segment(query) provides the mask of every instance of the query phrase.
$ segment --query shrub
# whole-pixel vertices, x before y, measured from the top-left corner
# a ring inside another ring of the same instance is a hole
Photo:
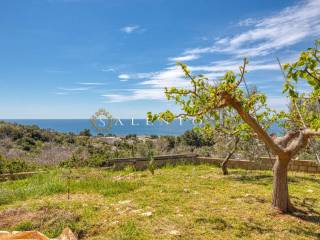
[[[24,137],[20,139],[17,142],[17,144],[21,146],[23,150],[28,151],[30,151],[36,144],[33,138],[28,137]]]
[[[0,155],[0,174],[2,174],[3,173],[5,169],[5,165],[4,158],[3,159],[2,155]]]
[[[14,124],[10,124],[3,122],[1,122],[0,125],[0,139],[2,139],[8,137],[14,140],[16,140],[22,137],[23,135],[21,131],[19,131],[18,127]]]
[[[212,146],[214,145],[214,141],[213,137],[208,136],[204,136],[201,132],[194,130],[189,130],[191,131],[186,131],[181,137],[181,141],[185,144],[189,146],[199,147],[208,146]]]
[[[137,137],[137,135],[135,134],[129,134],[125,136],[125,139],[136,139]]]
[[[0,154],[0,174],[11,173],[11,174],[14,173],[23,172],[32,170],[36,167],[37,167],[36,165],[20,159],[16,159],[10,160],[12,159],[6,159],[2,156]]]
[[[78,134],[81,136],[87,136],[88,137],[92,136],[91,131],[90,133],[90,129],[85,129]]]
[[[169,151],[173,149],[174,147],[175,149],[176,143],[176,137],[172,136],[165,136],[161,137],[161,138],[166,140],[167,142],[167,151]]]

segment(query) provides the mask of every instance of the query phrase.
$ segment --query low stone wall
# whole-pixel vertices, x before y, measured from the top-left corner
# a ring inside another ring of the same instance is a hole
[[[21,179],[31,176],[35,174],[41,173],[45,173],[47,171],[37,171],[35,172],[24,172],[14,173],[0,174],[0,183],[1,181],[14,180]]]
[[[218,166],[222,163],[223,159],[219,158],[211,157],[200,157],[195,154],[182,154],[178,155],[171,155],[155,156],[154,161],[155,167],[159,168],[167,165],[190,164],[210,164]],[[125,168],[129,166],[134,168],[138,170],[143,170],[148,168],[149,162],[149,158],[122,158],[107,160],[101,164],[101,168],[120,170]],[[259,159],[256,161],[231,159],[228,164],[228,168],[237,168],[251,170],[271,170],[274,164],[275,158],[272,159],[264,157]],[[290,162],[289,167],[289,171],[296,171],[310,173],[320,173],[320,165],[317,164],[316,161],[306,160],[295,160]],[[28,177],[34,174],[40,173],[45,171],[41,171],[37,172],[26,172],[10,174],[0,174],[0,181],[13,180]]]
[[[275,161],[275,158],[269,159],[271,158],[263,157],[256,161],[231,159],[228,164],[229,169],[230,168],[238,168],[250,170],[272,170],[273,165]],[[289,171],[295,171],[311,173],[320,173],[320,165],[315,162],[317,161],[305,160],[294,160],[289,163]],[[206,157],[199,157],[195,158],[197,159],[199,163],[206,163],[215,165],[219,166],[222,162],[224,160],[220,158]]]
[[[174,155],[154,156],[155,167],[161,167],[166,165],[189,164],[212,164],[218,166],[222,163],[223,159],[219,158],[211,157],[200,157],[195,154],[183,154],[179,155]],[[255,161],[245,160],[231,159],[228,164],[228,168],[237,168],[251,170],[272,170],[273,165],[275,161],[275,158],[262,157]],[[128,166],[130,166],[138,170],[143,170],[147,168],[149,163],[149,158],[120,158],[118,159],[108,160],[102,164],[102,167],[107,168],[120,170]],[[295,160],[290,162],[289,167],[289,171],[297,171],[311,173],[320,173],[320,166],[315,161],[307,160]]]
[[[101,167],[119,170],[124,168],[130,166],[138,170],[142,170],[147,169],[150,161],[149,158],[146,158],[140,157],[138,158],[121,158],[109,160],[106,161],[101,164]],[[198,162],[196,154],[180,154],[178,155],[170,155],[154,156],[154,164],[156,168],[162,167],[167,165],[188,164],[195,164]]]

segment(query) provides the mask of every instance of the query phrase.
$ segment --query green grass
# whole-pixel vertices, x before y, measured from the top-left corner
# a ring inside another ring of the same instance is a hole
[[[133,183],[126,181],[113,181],[108,174],[101,172],[101,175],[94,175],[91,169],[84,169],[80,170],[77,170],[76,174],[71,172],[70,177],[71,178],[69,184],[68,182],[69,172],[55,171],[44,174],[39,174],[23,180],[17,181],[10,181],[1,183],[0,194],[0,205],[7,204],[20,200],[24,200],[30,198],[37,198],[43,196],[48,196],[61,193],[74,192],[99,193],[106,196],[123,193],[124,192],[129,192],[137,188],[139,184],[135,182]]]
[[[135,172],[131,170],[113,172],[94,169],[85,169],[73,170],[70,179],[67,171],[56,171],[31,177],[27,179],[0,183],[0,230],[25,230],[34,229],[42,231],[52,237],[57,236],[67,225],[78,234],[81,239],[114,239],[118,240],[133,239],[263,239],[320,239],[320,201],[319,176],[297,173],[290,173],[289,182],[289,188],[293,203],[307,213],[296,216],[279,214],[271,208],[271,202],[272,176],[270,171],[258,171],[230,170],[230,176],[222,176],[219,169],[211,166],[203,165],[196,166],[186,165],[175,167],[168,167],[155,171],[155,176],[148,172]],[[70,191],[70,199],[68,199],[68,187]]]

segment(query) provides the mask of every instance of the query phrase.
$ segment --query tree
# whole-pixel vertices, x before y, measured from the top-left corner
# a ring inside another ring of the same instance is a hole
[[[240,141],[245,141],[247,142],[253,138],[253,133],[246,123],[244,123],[239,115],[233,110],[225,111],[220,109],[220,116],[219,123],[214,125],[213,131],[213,135],[219,136],[218,137],[223,143],[227,142],[224,140],[230,140],[226,147],[230,149],[226,156],[221,164],[221,168],[224,175],[228,175],[227,164],[234,154],[238,149]],[[245,81],[244,76],[242,76],[244,85],[246,90],[246,94],[245,97],[249,97],[254,94],[259,93],[254,85],[250,90]],[[265,117],[265,120],[260,122],[263,126],[267,131],[273,122],[272,119],[268,119],[268,121]],[[245,61],[242,70],[244,74],[247,62]],[[256,117],[256,110],[257,109],[253,108],[253,113]],[[255,107],[258,107],[258,101]],[[255,143],[252,140],[250,144]],[[231,149],[229,147],[233,145]],[[268,109],[265,110],[269,111]]]
[[[211,136],[206,135],[202,132],[197,129],[190,129],[192,130],[188,130],[181,135],[180,138],[183,143],[189,146],[195,147],[212,146],[214,145],[214,138]]]
[[[85,136],[90,137],[92,135],[90,131],[90,129],[86,129],[82,130],[79,134],[81,136]]]
[[[168,99],[173,99],[175,103],[180,105],[182,113],[176,115],[168,110],[159,114],[148,113],[148,118],[153,121],[159,119],[163,119],[167,121],[173,121],[177,116],[188,117],[194,117],[196,121],[204,121],[207,119],[215,119],[217,123],[219,119],[219,110],[223,109],[227,112],[235,111],[244,123],[239,129],[245,127],[252,132],[252,135],[260,139],[271,151],[277,157],[273,169],[273,195],[272,206],[282,212],[287,212],[295,210],[289,199],[287,174],[289,161],[308,145],[309,139],[320,136],[320,116],[313,112],[306,113],[302,111],[303,122],[307,123],[300,128],[288,129],[284,136],[269,135],[263,123],[270,123],[287,117],[289,120],[298,121],[292,113],[286,114],[282,112],[279,113],[267,107],[265,95],[257,92],[249,96],[245,95],[244,91],[240,86],[243,81],[246,72],[245,67],[247,61],[245,58],[244,65],[239,68],[240,72],[238,76],[229,70],[221,79],[211,82],[203,75],[192,75],[188,68],[185,64],[179,63],[186,77],[190,80],[191,86],[188,88],[166,88],[165,92]],[[296,89],[294,83],[303,80],[309,84],[311,91],[304,94],[306,104],[319,101],[320,86],[319,75],[319,52],[317,48],[320,43],[317,40],[315,48],[311,48],[306,51],[301,53],[299,60],[295,63],[285,65],[284,68],[287,74],[287,79],[284,86],[284,93],[288,92],[288,96],[294,101],[300,94]],[[205,124],[204,128],[210,128],[216,126]]]

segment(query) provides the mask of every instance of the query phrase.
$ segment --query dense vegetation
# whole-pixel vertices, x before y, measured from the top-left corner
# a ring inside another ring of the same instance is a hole
[[[109,159],[125,157],[147,156],[151,151],[154,155],[176,153],[184,153],[194,151],[210,153],[208,149],[214,145],[213,139],[209,139],[202,137],[200,133],[193,131],[189,131],[180,137],[164,136],[137,137],[134,133],[120,138],[108,134],[104,137],[103,133],[93,137],[88,129],[83,130],[78,136],[72,133],[61,133],[48,129],[41,129],[36,126],[27,126],[9,123],[2,121],[0,124],[0,173],[27,171],[31,169],[56,166],[70,166],[74,167],[89,166],[98,166],[101,162]]]
[[[182,136],[151,136],[142,138],[132,134],[119,138],[121,137],[110,136],[115,140],[107,141],[110,135],[106,135],[91,136],[90,131],[83,131],[83,133],[78,135],[71,133],[60,133],[52,130],[42,129],[36,126],[26,126],[4,122],[0,122],[0,173],[9,173],[33,170],[37,168],[48,168],[58,166],[80,167],[89,166],[99,166],[101,162],[109,159],[125,157],[149,156],[150,152],[154,155],[188,153],[193,152],[205,156],[213,156],[224,157],[228,154],[230,138],[216,134],[212,136],[205,135],[200,131],[194,130],[186,131]],[[253,139],[239,142],[239,147],[235,155],[236,158],[244,158],[253,160],[257,160],[259,156],[267,156],[267,151]],[[301,154],[301,158],[308,159],[315,159],[314,153],[314,149],[308,149]],[[315,145],[316,149],[320,149],[320,145]]]

